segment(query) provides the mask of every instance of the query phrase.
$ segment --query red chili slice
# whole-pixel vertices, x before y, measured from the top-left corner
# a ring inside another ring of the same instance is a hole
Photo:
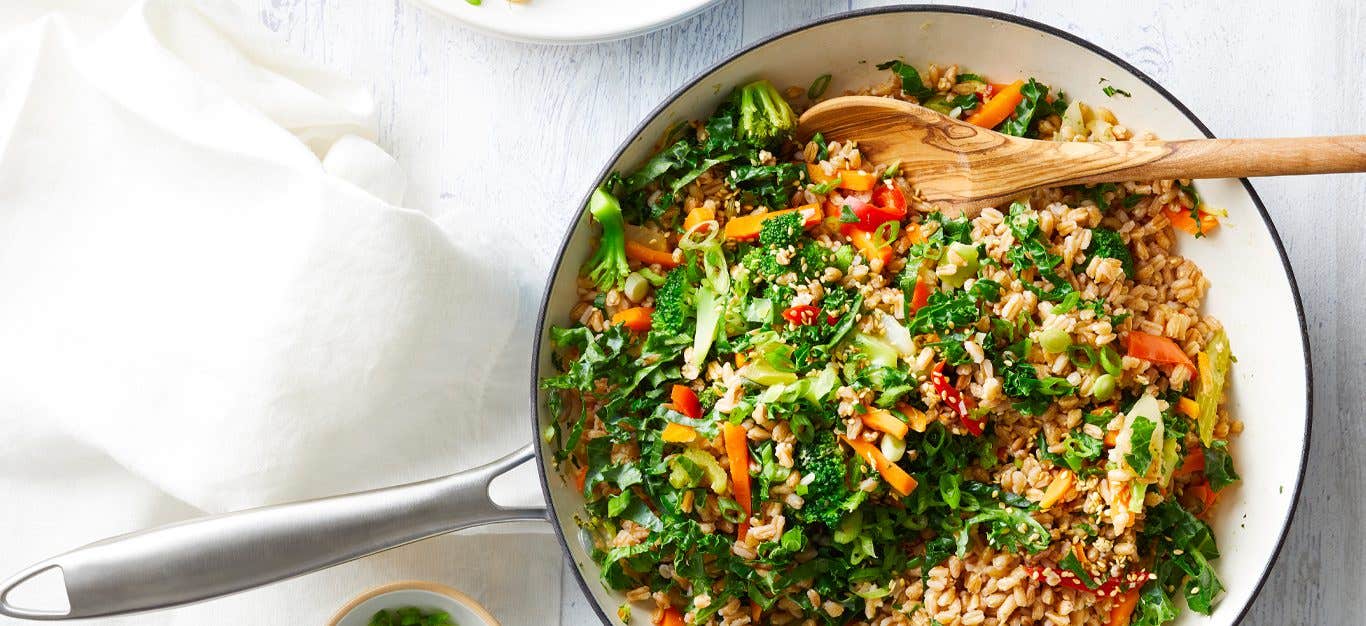
[[[943,402],[954,409],[959,414],[961,422],[968,431],[975,436],[983,435],[985,420],[978,420],[971,418],[970,413],[972,406],[970,399],[966,398],[951,384],[943,373],[945,362],[940,362],[931,372],[930,379],[935,391]]]
[[[801,326],[809,325],[814,323],[820,311],[820,308],[810,305],[798,305],[789,307],[782,312],[782,317],[794,325]]]

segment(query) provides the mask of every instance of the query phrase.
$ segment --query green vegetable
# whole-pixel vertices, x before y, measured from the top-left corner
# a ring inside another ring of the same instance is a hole
[[[372,616],[369,622],[369,626],[458,626],[448,613],[441,611],[426,612],[416,607],[404,607],[395,609],[380,610]],[[478,4],[478,0],[471,0],[471,4]]]
[[[1153,570],[1159,590],[1180,590],[1192,610],[1205,615],[1212,613],[1215,602],[1224,589],[1210,562],[1219,558],[1219,552],[1209,526],[1181,506],[1172,498],[1151,507],[1148,511],[1142,535],[1143,549],[1156,552],[1156,565]],[[1155,597],[1149,601],[1158,609],[1166,604]]]
[[[1115,377],[1107,373],[1096,378],[1093,382],[1091,388],[1091,394],[1097,401],[1104,402],[1113,397],[1116,389],[1116,384]]]
[[[1196,397],[1200,412],[1197,422],[1199,427],[1198,432],[1202,443],[1208,448],[1212,445],[1218,406],[1223,395],[1223,391],[1232,359],[1228,338],[1221,328],[1212,337],[1199,357],[1199,390]]]
[[[1131,251],[1124,243],[1121,235],[1116,231],[1106,228],[1098,227],[1092,230],[1092,237],[1089,249],[1091,255],[1106,258],[1113,258],[1120,261],[1126,276],[1133,277],[1133,257]]]
[[[696,306],[696,322],[693,343],[692,363],[700,365],[704,363],[718,332],[723,312],[715,291],[708,285],[704,284],[697,289],[694,299]]]
[[[934,90],[925,85],[919,73],[914,67],[899,60],[890,60],[877,65],[876,69],[883,70],[890,69],[901,77],[901,89],[904,94],[910,95],[923,102],[933,96]]]
[[[1036,267],[1040,277],[1051,283],[1051,289],[1046,290],[1032,284],[1025,284],[1026,288],[1036,293],[1044,301],[1058,302],[1075,293],[1075,287],[1065,278],[1056,272],[1056,268],[1062,263],[1062,257],[1049,252],[1047,242],[1039,228],[1037,215],[1026,202],[1014,202],[1011,207],[1007,223],[1017,241],[1016,245],[1008,250],[1006,257],[1017,274],[1030,267]]]
[[[670,474],[669,482],[674,483],[676,473],[682,477],[677,479],[682,485],[693,486],[699,484],[700,479],[706,479],[709,489],[717,495],[722,495],[728,493],[728,473],[712,455],[704,450],[689,446],[679,455],[671,458],[669,462]],[[674,484],[675,487],[682,488],[681,484]]]
[[[1037,444],[1039,458],[1053,462],[1055,466],[1066,467],[1081,477],[1091,473],[1088,463],[1101,457],[1104,450],[1104,444],[1102,440],[1088,435],[1080,430],[1076,430],[1065,435],[1062,443],[1064,450],[1059,453],[1052,453],[1048,451],[1048,446],[1044,434],[1040,431]]]
[[[813,100],[819,99],[825,92],[829,86],[832,79],[832,75],[827,73],[818,77],[812,82],[807,91],[807,95],[808,99]]]
[[[1021,89],[1023,99],[1017,106],[1013,114],[995,129],[1005,134],[1023,137],[1034,137],[1038,135],[1032,128],[1032,123],[1036,117],[1045,117],[1052,114],[1061,115],[1067,107],[1065,99],[1060,92],[1053,103],[1048,102],[1049,87],[1038,82],[1033,78],[1029,78],[1027,83]]]
[[[1061,377],[1047,377],[1040,379],[1035,366],[1023,361],[1018,361],[1002,368],[1002,390],[1006,395],[1019,401],[1014,404],[1016,409],[1028,415],[1037,415],[1042,413],[1052,401],[1054,397],[1068,395],[1075,391],[1075,387]]]
[[[1038,340],[1040,346],[1047,352],[1051,354],[1058,354],[1067,350],[1071,345],[1071,337],[1066,331],[1059,328],[1052,328],[1040,333]]]
[[[760,79],[741,87],[733,94],[732,99],[738,108],[739,116],[737,134],[740,139],[760,144],[766,144],[785,136],[796,125],[796,118],[791,108],[781,94],[769,81]]]
[[[939,267],[943,268],[952,265],[956,269],[950,274],[939,274],[940,281],[944,284],[955,288],[960,287],[970,278],[976,275],[980,268],[979,257],[979,252],[976,246],[957,242],[949,243],[947,253],[940,259]]]
[[[982,523],[988,544],[997,549],[1013,552],[1027,551],[1031,554],[1036,554],[1048,548],[1051,538],[1049,532],[1025,510],[1011,507],[988,508],[965,522],[965,530]]]
[[[938,290],[930,295],[926,305],[920,308],[907,325],[912,334],[922,334],[932,332],[944,332],[967,327],[977,322],[981,315],[978,305],[970,293],[959,291],[947,292]]]
[[[1209,446],[1204,447],[1205,471],[1211,490],[1217,491],[1241,480],[1234,468],[1232,457],[1227,450],[1227,441],[1216,440]]]
[[[633,302],[639,302],[649,293],[650,287],[649,281],[643,276],[637,272],[633,272],[626,277],[623,288],[623,293]]]
[[[855,333],[851,339],[851,343],[859,355],[871,365],[876,367],[895,368],[899,361],[899,354],[896,348],[881,339],[861,333]]]
[[[692,288],[685,268],[679,267],[669,272],[662,286],[657,289],[655,295],[655,309],[652,315],[652,329],[675,334],[684,333],[687,328],[687,320],[694,315],[692,300]]]
[[[805,504],[795,514],[799,520],[809,523],[819,522],[833,529],[839,527],[841,520],[850,512],[856,509],[866,496],[865,492],[851,491],[846,482],[848,478],[847,463],[844,453],[832,432],[824,430],[817,434],[811,442],[800,447],[798,454],[798,468],[803,477],[812,476],[811,482],[806,485]]]
[[[767,219],[760,225],[759,242],[762,246],[776,247],[784,247],[796,244],[804,234],[804,218],[800,213],[794,212]]]
[[[1130,620],[1130,626],[1161,626],[1174,619],[1178,616],[1178,611],[1174,603],[1157,581],[1150,581],[1141,588],[1139,602]]]
[[[1165,434],[1164,422],[1155,397],[1151,395],[1143,395],[1128,409],[1123,430],[1129,434],[1127,447],[1121,444],[1117,446],[1123,451],[1125,463],[1136,473],[1138,482],[1146,484],[1155,482],[1161,478],[1161,463],[1154,464],[1154,459],[1161,459],[1163,455]],[[1121,442],[1124,437],[1123,432],[1120,437]],[[1137,504],[1141,506],[1141,499]]]
[[[625,252],[624,223],[621,206],[615,197],[600,187],[594,191],[589,201],[588,209],[593,219],[601,225],[602,231],[597,250],[584,267],[587,274],[602,291],[620,287],[630,271]]]

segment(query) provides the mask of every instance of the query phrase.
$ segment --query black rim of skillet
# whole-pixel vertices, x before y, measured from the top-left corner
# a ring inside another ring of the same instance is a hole
[[[539,364],[550,295],[577,226],[579,213],[599,181],[609,174],[612,166],[648,125],[684,93],[712,73],[742,56],[779,39],[819,26],[852,18],[891,13],[943,13],[971,15],[1020,25],[1079,45],[1117,65],[1148,85],[1174,106],[1208,138],[1214,138],[1213,133],[1194,113],[1165,88],[1139,69],[1111,52],[1079,36],[1033,20],[995,11],[961,6],[909,4],[880,7],[839,13],[766,37],[733,53],[702,71],[670,94],[633,129],[607,162],[579,203],[574,205],[574,215],[561,242],[555,263],[548,274],[533,339],[530,391],[531,427],[539,479],[548,504],[548,518],[565,556],[572,560],[567,537],[560,527],[548,480],[539,424]],[[1255,589],[1233,623],[1241,623],[1262,590],[1282,550],[1300,501],[1310,447],[1313,401],[1313,379],[1309,337],[1300,291],[1282,241],[1262,201],[1249,181],[1245,177],[1239,181],[1252,200],[1275,245],[1292,292],[1304,354],[1304,367],[1306,386],[1305,433],[1297,479],[1289,513],[1271,556],[1264,566]],[[608,614],[596,599],[579,567],[572,567],[578,585],[603,624],[612,623]]]

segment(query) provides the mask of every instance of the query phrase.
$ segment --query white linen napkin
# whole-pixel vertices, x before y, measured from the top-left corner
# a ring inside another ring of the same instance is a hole
[[[444,233],[422,213],[401,208],[404,174],[377,145],[372,101],[367,90],[290,59],[256,36],[254,26],[223,1],[127,0],[119,3],[58,2],[0,7],[0,489],[0,574],[103,536],[203,514],[401,483],[471,467],[506,453],[531,438],[523,401],[528,362],[513,329],[527,321],[518,288],[475,219],[466,233]],[[136,618],[127,623],[322,623],[330,610],[368,585],[403,577],[428,577],[472,592],[510,625],[557,623],[561,557],[547,527],[517,527],[518,537],[450,536],[232,599]],[[539,501],[539,489],[529,484],[515,501]]]

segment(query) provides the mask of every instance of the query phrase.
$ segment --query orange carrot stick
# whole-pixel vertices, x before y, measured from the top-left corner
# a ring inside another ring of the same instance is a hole
[[[868,442],[858,439],[850,439],[840,434],[841,439],[854,450],[857,455],[874,467],[894,490],[904,496],[910,494],[917,486],[916,480],[898,466],[886,458],[877,447]]]
[[[693,228],[703,223],[710,221],[715,220],[715,211],[707,206],[697,206],[688,213],[684,221],[683,227],[685,232],[693,230]],[[701,228],[697,232],[706,232],[707,228]]]
[[[804,218],[804,227],[810,228],[819,223],[822,217],[820,207],[814,204],[794,208],[742,216],[731,219],[725,224],[725,234],[727,239],[734,240],[751,240],[758,237],[762,223],[768,219],[792,212],[800,212]]]
[[[1018,105],[1023,99],[1022,89],[1025,84],[1024,80],[1017,80],[998,91],[993,97],[977,108],[975,112],[964,121],[985,128],[993,128],[1001,123],[1013,113]]]
[[[1213,214],[1197,209],[1198,220],[1191,215],[1191,211],[1178,205],[1174,205],[1163,209],[1164,214],[1176,228],[1192,235],[1207,235],[1219,226],[1218,218]]]
[[[686,425],[671,422],[667,424],[661,433],[661,439],[666,442],[673,443],[688,443],[697,439],[699,434],[694,428]]]
[[[1172,339],[1162,336],[1149,334],[1131,330],[1126,339],[1126,355],[1160,364],[1187,366],[1193,375],[1198,371],[1193,361]]]
[[[888,411],[881,409],[873,409],[862,414],[861,419],[864,424],[870,428],[893,435],[899,439],[904,439],[909,429],[909,425],[896,417]]]
[[[689,386],[678,384],[674,384],[671,389],[671,395],[672,407],[677,411],[690,418],[695,419],[701,418],[702,414],[700,402],[696,393]]]
[[[747,519],[752,513],[749,467],[749,456],[745,429],[741,425],[726,423],[723,427],[723,437],[729,465],[735,499],[745,513]]]
[[[678,265],[671,252],[656,249],[637,242],[628,240],[625,244],[625,251],[628,258],[647,265],[657,264],[665,268],[672,268]]]
[[[623,324],[629,329],[636,332],[643,332],[647,331],[651,328],[653,307],[632,307],[634,308],[625,309],[613,315],[611,322],[614,324]]]

